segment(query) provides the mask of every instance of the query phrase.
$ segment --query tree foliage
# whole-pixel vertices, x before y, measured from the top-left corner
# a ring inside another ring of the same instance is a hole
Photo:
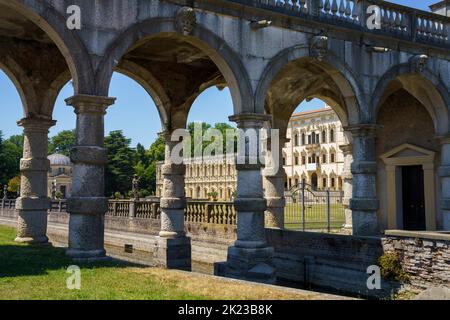
[[[75,131],[73,130],[65,130],[60,132],[56,135],[51,138],[49,142],[49,154],[59,153],[64,155],[69,157],[71,148],[76,144],[76,138]]]

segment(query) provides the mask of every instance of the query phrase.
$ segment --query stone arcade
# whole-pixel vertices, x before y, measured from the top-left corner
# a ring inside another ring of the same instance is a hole
[[[104,147],[104,115],[116,100],[107,96],[113,71],[121,72],[140,83],[156,103],[165,136],[185,126],[191,103],[209,86],[229,86],[235,114],[230,118],[245,130],[259,128],[268,124],[286,137],[290,116],[301,101],[316,97],[326,101],[338,115],[345,131],[346,175],[344,187],[354,235],[363,236],[377,235],[388,229],[450,230],[450,47],[448,1],[443,1],[435,7],[439,15],[374,0],[300,1],[243,1],[121,0],[99,1],[0,0],[0,67],[12,80],[21,96],[25,117],[18,123],[24,128],[25,146],[21,165],[22,179],[21,196],[17,203],[19,222],[17,241],[43,243],[47,241],[46,230],[49,201],[47,194],[47,136],[49,128],[55,124],[52,114],[56,97],[63,86],[72,78],[75,94],[66,103],[75,109],[77,146],[72,150],[73,182],[68,208],[70,214],[68,255],[76,259],[101,259],[105,257],[104,240],[104,217],[107,207],[103,184],[106,155]],[[235,204],[238,216],[237,241],[229,250],[228,261],[217,268],[219,272],[232,276],[274,282],[275,271],[270,261],[273,251],[265,237],[264,215],[267,211],[274,228],[283,228],[283,217],[278,216],[284,203],[284,179],[282,175],[268,177],[269,186],[263,195],[262,174],[266,172],[258,165],[238,165],[237,170],[238,189]],[[190,241],[184,230],[183,212],[186,205],[184,186],[185,166],[173,164],[168,156],[163,167],[164,183],[161,202],[162,220],[158,244],[158,261],[162,266],[190,269]],[[368,30],[366,8],[373,4],[380,5],[382,14],[381,30]],[[81,7],[81,30],[66,29],[67,8],[70,4]],[[174,147],[167,143],[167,153]],[[256,23],[264,20],[272,23]]]

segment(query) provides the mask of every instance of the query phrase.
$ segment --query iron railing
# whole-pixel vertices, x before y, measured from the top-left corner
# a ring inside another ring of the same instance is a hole
[[[345,222],[345,211],[343,203],[344,195],[342,191],[324,190],[317,190],[310,185],[305,183],[301,183],[292,189],[286,196],[285,219],[285,224],[288,229],[307,231],[308,230],[316,230],[330,232],[336,229],[342,229]]]

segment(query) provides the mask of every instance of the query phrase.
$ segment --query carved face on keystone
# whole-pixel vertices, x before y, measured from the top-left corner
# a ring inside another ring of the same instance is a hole
[[[183,7],[178,11],[176,15],[175,24],[176,30],[186,36],[191,34],[197,25],[197,21],[196,16],[194,9],[193,9],[189,7]]]
[[[328,48],[328,37],[326,36],[316,36],[312,38],[311,43],[311,47],[312,55],[316,57],[317,59],[322,60],[325,56],[327,54]]]

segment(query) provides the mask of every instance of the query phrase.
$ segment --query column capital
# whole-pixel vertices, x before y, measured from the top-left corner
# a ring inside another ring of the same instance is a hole
[[[440,143],[442,145],[446,144],[450,144],[450,133],[447,133],[447,134],[436,136],[436,138]]]
[[[270,115],[263,114],[247,113],[244,113],[235,115],[229,117],[229,120],[238,124],[238,127],[243,129],[250,128],[262,128],[264,124],[264,122],[270,121],[273,117]]]
[[[65,100],[66,104],[74,107],[76,113],[83,113],[104,114],[107,108],[115,103],[116,98],[97,96],[86,95],[78,94],[80,95],[75,95]]]
[[[345,154],[343,155],[348,155],[352,154],[353,150],[353,144],[344,144],[339,146],[340,150]]]
[[[372,137],[376,136],[377,131],[382,127],[376,124],[366,123],[362,123],[364,124],[359,124],[347,126],[343,128],[345,132],[346,131],[350,132],[353,136],[354,137],[360,137],[365,136]]]
[[[27,117],[22,119],[17,122],[18,125],[23,127],[25,131],[42,132],[47,133],[50,128],[56,124],[56,121],[46,117]]]

